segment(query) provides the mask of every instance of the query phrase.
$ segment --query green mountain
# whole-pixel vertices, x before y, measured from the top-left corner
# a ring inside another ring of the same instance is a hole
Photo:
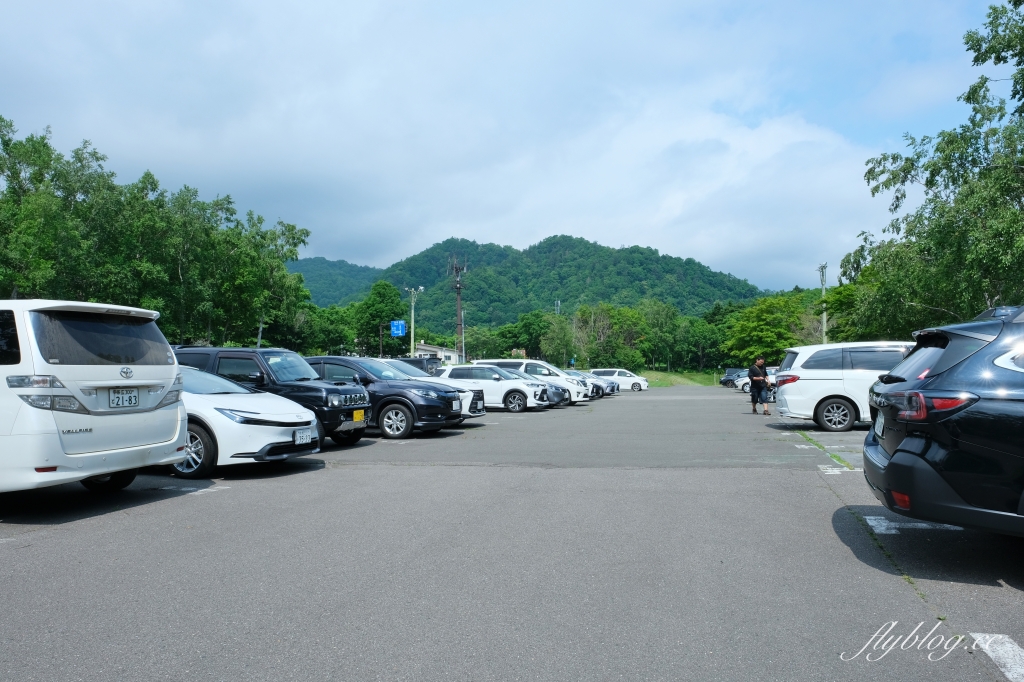
[[[539,309],[553,310],[557,299],[565,312],[582,305],[603,302],[629,306],[644,298],[654,298],[674,304],[685,314],[701,314],[719,300],[747,301],[763,293],[755,286],[734,276],[714,271],[694,260],[659,254],[655,249],[635,246],[617,249],[569,236],[553,236],[521,251],[511,247],[451,238],[382,270],[319,258],[306,258],[290,264],[290,270],[303,274],[315,302],[322,306],[360,300],[374,280],[385,279],[400,287],[423,286],[426,290],[417,300],[417,324],[439,333],[453,333],[455,326],[455,300],[448,268],[451,256],[468,263],[463,298],[467,326],[503,324],[516,321],[519,314]]]

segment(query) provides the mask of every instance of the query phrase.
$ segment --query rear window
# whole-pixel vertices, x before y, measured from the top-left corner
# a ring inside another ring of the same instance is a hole
[[[504,368],[519,369],[522,363],[518,362],[497,362],[492,365]]]
[[[49,364],[72,365],[110,365],[114,364],[159,365],[174,364],[174,357],[168,343],[154,321],[118,315],[63,311],[37,311],[31,313],[33,331],[44,360]]]
[[[903,360],[905,353],[901,350],[861,350],[849,349],[850,369],[857,370],[889,371]]]
[[[210,353],[179,353],[177,355],[179,365],[190,367],[205,371],[209,363]]]
[[[788,351],[784,359],[779,368],[780,373],[791,369],[795,361],[798,356],[798,352]],[[741,370],[731,370],[734,372],[738,372]]]
[[[801,364],[801,368],[807,370],[841,370],[843,364],[842,349],[838,348],[817,351]]]
[[[9,310],[0,310],[0,365],[13,365],[20,364],[21,360],[20,348],[14,312]]]
[[[909,380],[920,380],[940,374],[968,357],[988,344],[988,341],[955,334],[930,334],[919,336],[917,345],[904,361],[890,370],[890,374]]]

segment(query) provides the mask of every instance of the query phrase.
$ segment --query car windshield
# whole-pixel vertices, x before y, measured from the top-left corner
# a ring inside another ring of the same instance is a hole
[[[412,377],[404,372],[404,371],[380,361],[366,358],[353,360],[359,367],[367,372],[377,379],[390,380],[406,380]]]
[[[502,369],[502,371],[516,379],[526,379],[531,381],[535,381],[537,377],[534,377],[518,370],[510,369]]]
[[[433,375],[428,374],[413,366],[400,360],[384,360],[384,363],[398,369],[409,377],[418,378],[429,378]]]
[[[247,388],[220,376],[185,366],[181,366],[181,370],[183,382],[183,388],[186,393],[205,395],[228,394],[243,394],[255,392]]]
[[[504,379],[507,380],[517,380],[521,377],[515,375],[511,371],[496,366],[492,367],[488,367]]]
[[[277,381],[281,382],[315,380],[319,378],[315,370],[300,356],[296,353],[291,351],[273,351],[261,353],[263,358]]]

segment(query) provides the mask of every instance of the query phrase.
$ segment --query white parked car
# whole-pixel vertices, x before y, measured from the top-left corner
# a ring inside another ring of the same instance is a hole
[[[36,488],[78,481],[92,491],[117,491],[132,483],[139,467],[176,463],[184,457],[187,417],[180,398],[181,378],[173,352],[156,324],[159,312],[113,305],[45,300],[0,300],[0,364],[7,379],[0,387],[0,492]]]
[[[600,377],[613,378],[623,387],[628,387],[633,391],[649,390],[649,384],[646,378],[624,369],[618,368],[604,368],[602,369],[591,369],[591,373]]]
[[[734,381],[735,388],[741,390],[745,393],[750,393],[750,379],[748,375],[736,378]],[[778,367],[766,367],[765,370],[767,374],[768,388],[770,394],[776,383],[776,378],[778,371]],[[773,396],[769,395],[770,400]]]
[[[896,366],[915,345],[911,342],[856,342],[812,345],[787,349],[785,358],[776,377],[777,396],[776,401],[779,414],[785,417],[814,420],[825,431],[846,431],[853,427],[854,422],[870,420],[868,391],[880,376]]]
[[[188,433],[184,460],[173,465],[177,474],[185,478],[210,478],[215,467],[248,462],[280,461],[319,452],[319,441],[315,416],[313,412],[294,402],[278,395],[256,391],[219,376],[188,367],[182,367],[183,399],[188,416]]]
[[[495,366],[508,369],[514,369],[536,377],[539,382],[552,382],[570,393],[569,405],[573,405],[581,401],[589,401],[589,388],[584,381],[570,376],[563,371],[545,362],[538,360],[500,359],[474,360],[474,364]]]
[[[423,381],[455,388],[459,393],[461,402],[463,419],[468,419],[480,417],[486,414],[483,389],[473,389],[453,380],[441,378],[438,374],[432,375],[402,360],[396,359],[383,359],[381,361],[401,371],[411,380]],[[439,367],[434,366],[435,373]]]
[[[511,412],[521,412],[528,409],[546,406],[545,386],[539,382],[528,382],[494,367],[473,366],[464,365],[460,366],[441,367],[435,373],[434,378],[444,379],[470,389],[483,391],[485,407],[508,409]]]

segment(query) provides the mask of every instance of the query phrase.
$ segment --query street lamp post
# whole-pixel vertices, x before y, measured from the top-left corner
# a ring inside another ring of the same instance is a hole
[[[827,262],[819,265],[818,268],[822,290],[822,299],[826,296],[826,278]],[[822,343],[827,345],[827,314],[824,299],[822,305]]]
[[[418,294],[424,292],[424,287],[421,286],[417,287],[405,287],[405,290],[410,293],[411,302],[410,347],[410,357],[415,357],[415,303]]]

